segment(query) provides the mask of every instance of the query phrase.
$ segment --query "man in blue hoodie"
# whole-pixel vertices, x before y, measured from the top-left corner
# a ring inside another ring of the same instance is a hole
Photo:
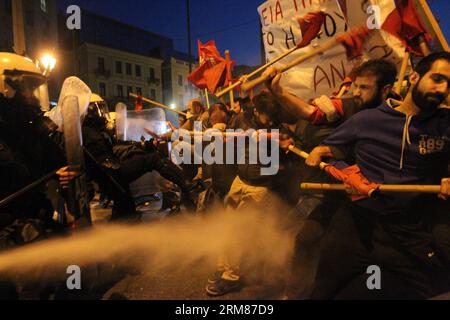
[[[406,194],[381,194],[376,197],[357,201],[340,208],[335,214],[324,243],[313,298],[322,299],[339,298],[426,298],[433,294],[433,282],[440,271],[449,270],[449,246],[450,218],[447,203],[429,195],[410,193]],[[442,108],[449,94],[450,64],[450,52],[433,53],[420,61],[410,76],[411,87],[403,104],[390,100],[377,108],[363,111],[349,119],[324,141],[323,145],[313,150],[306,162],[311,166],[317,166],[324,157],[334,158],[331,146],[355,145],[356,162],[364,176],[372,182],[383,184],[441,184],[441,198],[445,199],[450,196],[450,179],[447,179],[450,153],[450,109]],[[373,270],[373,266],[380,267],[382,290],[369,290],[369,270]],[[443,277],[436,280],[442,283]]]

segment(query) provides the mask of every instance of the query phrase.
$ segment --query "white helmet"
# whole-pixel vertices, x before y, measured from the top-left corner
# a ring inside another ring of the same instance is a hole
[[[109,122],[111,120],[109,114],[109,109],[107,104],[105,100],[99,95],[95,93],[91,93],[90,101],[87,112],[86,117],[91,118],[102,118],[107,119],[105,120]]]
[[[39,68],[35,65],[31,59],[12,53],[0,52],[0,94],[9,99],[13,98],[18,91],[27,98],[35,97],[39,102],[39,104],[44,110],[49,108],[49,104],[47,79],[41,72]]]

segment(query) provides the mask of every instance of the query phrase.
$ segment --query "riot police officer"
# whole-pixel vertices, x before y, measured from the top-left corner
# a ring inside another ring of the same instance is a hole
[[[88,175],[97,181],[102,189],[111,195],[114,201],[113,219],[128,216],[135,213],[134,203],[127,185],[146,173],[155,170],[164,178],[176,184],[181,190],[184,195],[188,195],[198,186],[187,181],[181,169],[160,154],[155,146],[150,141],[143,144],[128,142],[119,142],[108,127],[109,113],[106,102],[96,94],[91,95],[91,101],[84,119],[82,128],[83,134],[83,142],[88,154],[87,160]],[[120,186],[117,185],[116,180]]]

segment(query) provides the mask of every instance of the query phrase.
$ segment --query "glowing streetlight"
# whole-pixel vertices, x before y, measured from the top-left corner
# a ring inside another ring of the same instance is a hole
[[[170,105],[171,109],[176,109],[176,105],[173,103]]]
[[[48,75],[52,72],[56,65],[56,59],[52,56],[48,54],[46,55],[45,55],[40,59],[40,63],[41,65],[44,69],[44,75]]]

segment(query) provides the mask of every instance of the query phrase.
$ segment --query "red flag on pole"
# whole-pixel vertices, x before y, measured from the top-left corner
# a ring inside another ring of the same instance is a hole
[[[392,11],[383,24],[382,29],[398,38],[409,51],[417,55],[424,55],[415,41],[418,37],[423,36],[425,40],[429,43],[432,38],[430,34],[425,29],[420,19],[412,0],[395,0],[396,10]]]
[[[226,82],[226,72],[230,69],[234,63],[234,61],[228,62],[221,56],[217,49],[214,41],[210,40],[206,44],[202,44],[199,40],[198,42],[200,62],[200,66],[196,69],[188,76],[188,80],[201,90],[206,88],[212,93],[216,92],[217,88]]]
[[[141,96],[138,96],[135,101],[135,111],[138,112],[142,111],[143,109],[143,101]]]
[[[302,17],[298,18],[297,20],[300,26],[301,31],[302,35],[302,41],[296,47],[302,48],[308,46],[314,38],[316,38],[321,29],[325,19],[325,14],[321,11],[316,12],[311,12]]]
[[[367,178],[364,177],[360,171],[360,169],[357,165],[351,166],[341,170],[331,165],[329,165],[324,168],[325,171],[338,180],[341,181],[350,186],[359,194],[350,196],[354,202],[359,200],[369,197],[371,193],[379,188],[379,184],[370,182]]]
[[[341,43],[346,48],[347,54],[348,59],[353,59],[361,55],[363,48],[365,40],[370,31],[366,26],[361,26],[353,29],[348,32],[337,37],[337,41]]]

